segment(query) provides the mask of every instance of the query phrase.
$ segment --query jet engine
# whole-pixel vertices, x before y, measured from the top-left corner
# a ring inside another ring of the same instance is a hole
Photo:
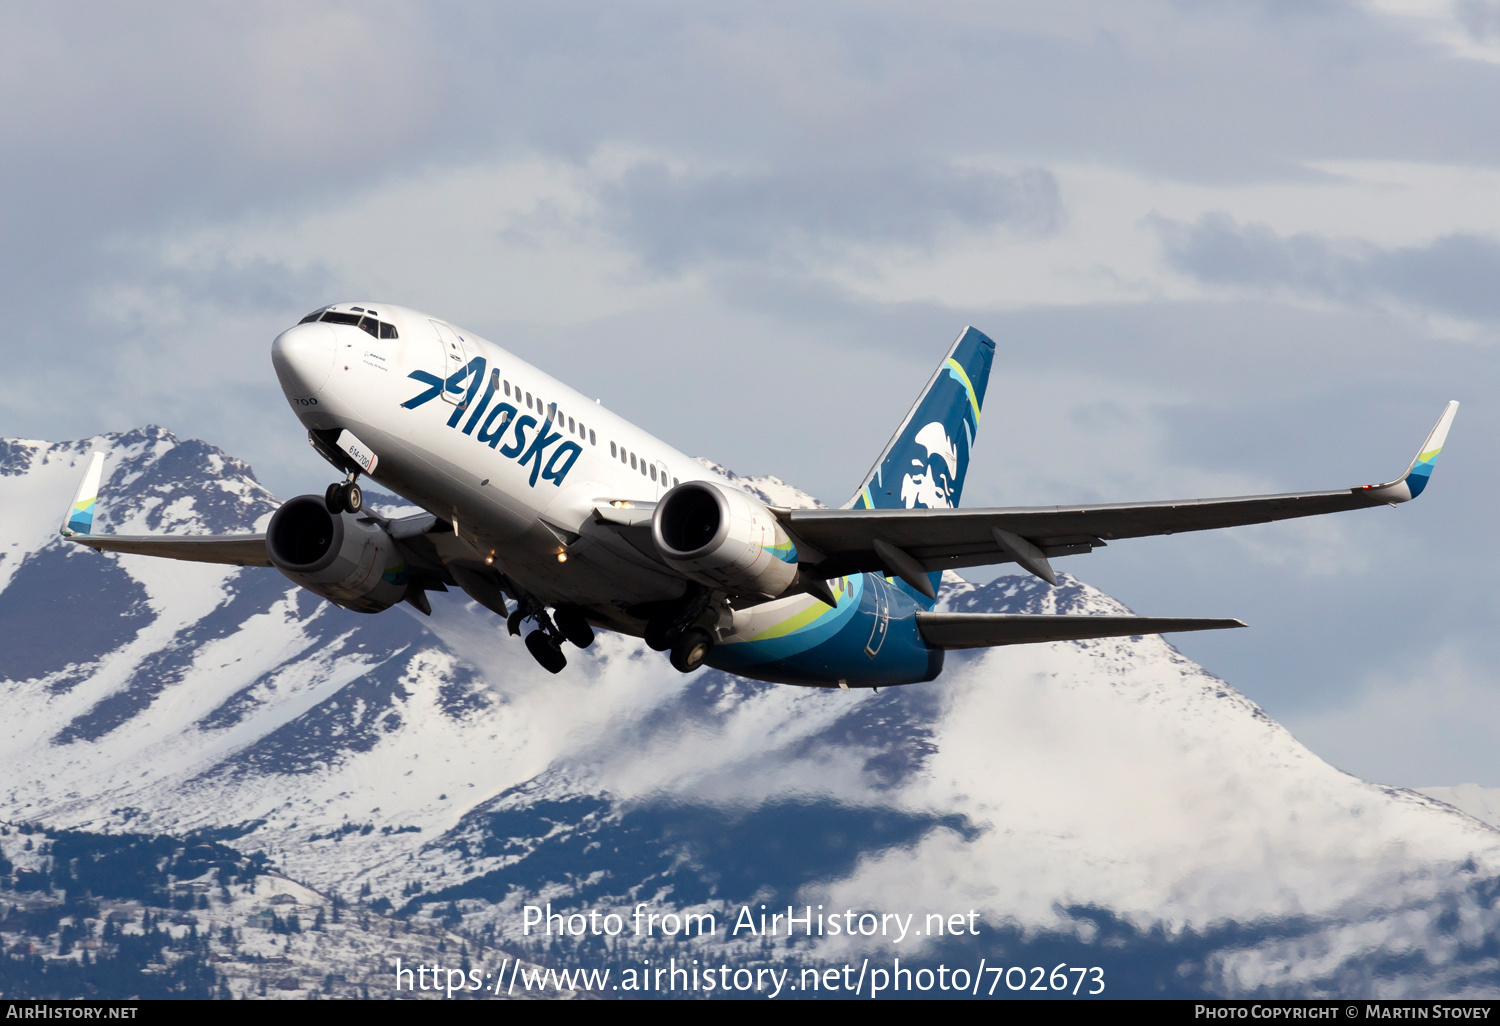
[[[408,575],[404,557],[393,538],[376,522],[345,512],[331,515],[322,496],[304,495],[287,500],[273,515],[266,534],[266,548],[271,562],[290,580],[340,606],[354,611],[376,613],[401,601],[406,596]]]
[[[667,563],[693,580],[730,591],[774,597],[783,593],[797,577],[797,550],[769,509],[745,493],[710,482],[689,481],[672,488],[659,502],[652,521],[653,539],[658,552]]]

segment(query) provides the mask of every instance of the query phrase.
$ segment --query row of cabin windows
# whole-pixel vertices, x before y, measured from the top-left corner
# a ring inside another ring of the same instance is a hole
[[[658,477],[657,467],[649,463],[644,457],[640,457],[611,441],[611,455],[620,459],[622,463],[627,463],[633,469],[638,469],[643,476],[648,476],[653,481],[659,481],[665,487],[668,481],[668,475],[664,469]],[[671,486],[675,487],[680,482],[674,477],[670,479]]]
[[[503,394],[518,401],[524,401],[528,408],[540,414],[549,414],[555,425],[560,427],[565,424],[569,432],[587,440],[591,446],[597,444],[596,433],[588,428],[580,421],[566,415],[554,406],[549,410],[540,396],[533,397],[530,392],[526,392],[518,385],[514,386],[507,380],[502,382]],[[656,466],[650,464],[644,459],[611,441],[610,446],[612,457],[616,457],[653,481],[658,481],[665,487],[669,478],[664,470],[659,475]],[[679,484],[675,477],[670,479],[672,487]],[[493,372],[495,380],[499,378],[499,370]]]
[[[379,321],[377,311],[367,311],[362,308],[352,308],[355,312],[345,313],[329,310],[316,311],[301,319],[300,324],[318,321],[329,323],[355,325],[375,337],[383,339],[399,339],[396,327],[391,323]]]
[[[534,398],[531,393],[523,391],[519,384],[514,386],[507,380],[501,382],[498,369],[492,372],[492,386],[499,381],[506,397],[525,402],[527,407],[540,414],[550,414],[555,426],[561,427],[566,426],[567,430],[581,439],[587,439],[590,445],[597,445],[595,432],[586,428],[584,423],[564,414],[554,406],[549,410],[540,396]]]
[[[360,310],[360,314],[321,310],[307,315],[298,323],[307,323],[320,320],[331,323],[354,324],[376,337],[385,338],[399,338],[394,325],[373,319],[376,312]],[[611,441],[611,454],[653,481],[667,486],[667,475],[664,471],[659,474],[656,466]],[[566,423],[567,430],[581,439],[586,438],[591,446],[597,444],[596,433],[554,407],[550,412],[555,424],[559,427]],[[527,407],[539,413],[548,412],[542,399],[505,380],[501,382],[504,394],[519,401],[523,399]],[[499,370],[494,370],[492,381],[499,379]],[[675,487],[680,481],[673,476],[670,484]]]
[[[518,401],[524,401],[527,407],[540,414],[548,414],[558,428],[565,425],[568,431],[581,439],[586,438],[591,446],[597,444],[596,433],[588,428],[580,421],[566,415],[554,406],[549,410],[540,396],[533,397],[530,392],[526,392],[518,385],[514,386],[508,380],[500,382],[505,395]],[[659,474],[657,468],[642,458],[611,441],[610,446],[612,457],[616,457],[653,481],[658,481],[665,487],[669,478],[664,470]],[[670,479],[672,487],[679,484],[675,477]],[[494,379],[499,379],[499,370],[493,372]]]

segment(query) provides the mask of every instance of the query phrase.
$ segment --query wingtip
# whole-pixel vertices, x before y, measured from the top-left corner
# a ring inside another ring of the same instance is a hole
[[[1435,468],[1436,460],[1441,453],[1458,408],[1460,401],[1450,400],[1404,474],[1396,480],[1380,485],[1366,485],[1356,490],[1367,492],[1374,500],[1394,505],[1414,499],[1424,491]]]

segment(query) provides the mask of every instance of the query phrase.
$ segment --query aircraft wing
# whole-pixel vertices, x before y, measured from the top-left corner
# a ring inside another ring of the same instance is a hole
[[[94,452],[60,532],[68,540],[102,551],[131,553],[190,561],[247,566],[272,566],[266,551],[264,534],[197,536],[148,535],[144,536],[91,535],[104,459],[104,453]]]
[[[1424,490],[1459,403],[1450,402],[1405,474],[1392,482],[1326,491],[1160,502],[977,509],[820,509],[777,511],[785,526],[796,541],[802,558],[817,576],[828,578],[858,572],[882,572],[900,577],[926,593],[932,590],[925,573],[958,567],[1015,562],[1053,584],[1056,580],[1047,558],[1086,552],[1116,539],[1178,533],[1273,521],[1409,501]]]
[[[1044,642],[1078,640],[1245,627],[1238,619],[1170,618],[1118,615],[981,614],[917,612],[917,628],[929,645],[944,649],[961,649]]]
[[[69,540],[102,551],[131,553],[189,561],[247,566],[273,566],[265,549],[265,534],[245,534],[241,535],[187,536],[153,535],[139,536],[101,535],[69,536]]]

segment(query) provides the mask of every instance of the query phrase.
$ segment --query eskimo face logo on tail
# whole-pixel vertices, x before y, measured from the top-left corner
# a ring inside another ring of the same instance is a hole
[[[521,468],[530,465],[529,485],[535,487],[539,479],[561,485],[582,451],[580,444],[563,440],[563,433],[552,431],[553,423],[550,418],[540,425],[536,434],[528,438],[530,430],[538,427],[537,419],[528,415],[517,416],[519,411],[510,403],[494,399],[500,384],[498,372],[491,375],[481,395],[481,385],[485,384],[486,359],[476,356],[467,366],[445,379],[421,370],[412,371],[408,377],[428,387],[401,405],[404,409],[413,410],[438,397],[445,389],[454,394],[467,394],[453,409],[445,425],[497,451],[502,456],[517,460]],[[508,430],[512,441],[500,445]]]
[[[901,498],[907,508],[952,508],[952,481],[957,474],[958,458],[956,447],[941,423],[933,422],[923,427],[914,437],[914,441],[927,449],[927,461],[912,459],[913,468],[919,468],[918,474],[907,473],[902,480]]]

